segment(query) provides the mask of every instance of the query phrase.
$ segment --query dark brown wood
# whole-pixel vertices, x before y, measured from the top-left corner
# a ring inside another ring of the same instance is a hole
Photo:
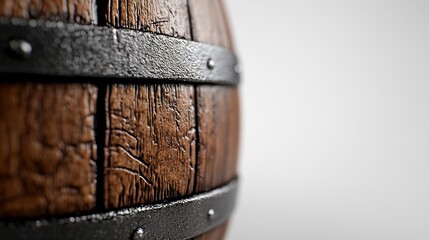
[[[237,157],[239,132],[239,122],[238,93],[236,87],[222,86],[197,86],[198,129],[199,139],[197,176],[196,187],[198,192],[207,191],[226,183],[231,180],[236,176]]]
[[[206,191],[223,184],[229,181],[236,176],[237,157],[239,133],[239,106],[238,91],[236,87],[224,86],[196,86],[197,96],[197,107],[198,131],[199,141],[197,159],[197,170],[196,191],[201,192]],[[190,0],[189,4],[192,26],[193,40],[226,47],[232,50],[233,46],[222,1],[220,0]]]
[[[239,104],[238,91],[237,87],[219,86],[197,86],[197,93],[198,124],[199,144],[196,187],[197,192],[203,192],[226,183],[236,176],[238,156],[239,132]],[[195,238],[195,240],[214,240],[223,239],[227,231],[228,221],[220,226],[204,234]]]
[[[196,191],[201,192],[206,191],[229,181],[236,176],[239,134],[239,106],[238,91],[237,87],[219,86],[196,86],[197,98],[197,107],[198,131],[199,141],[197,159],[197,170]],[[190,11],[193,40],[221,46],[229,49],[233,51],[233,44],[231,35],[228,27],[228,23],[222,0],[189,0],[189,9]],[[196,238],[198,240],[212,240],[223,239],[225,235],[228,223],[227,222],[222,225]]]
[[[68,84],[44,84],[30,83],[14,84],[1,83],[0,88],[0,184],[0,218],[32,217],[81,212],[92,209],[95,205],[95,165],[96,151],[94,131],[94,118],[97,93],[97,89],[92,85]]]
[[[228,221],[226,221],[226,222],[207,232],[193,239],[196,240],[219,240],[224,239],[225,236],[228,228]]]
[[[29,19],[43,19],[56,20],[68,22],[74,22],[82,24],[87,24],[92,22],[96,22],[96,15],[95,0],[70,0],[66,1],[62,0],[0,0],[0,16],[9,17],[13,17]]]
[[[227,182],[236,176],[238,140],[239,106],[237,87],[227,86],[172,84],[158,85],[113,84],[107,86],[107,91],[90,84],[61,83],[61,78],[51,77],[55,84],[30,83],[33,79],[29,78],[27,83],[0,83],[0,114],[7,117],[0,118],[0,189],[0,218],[9,219],[13,218],[49,216],[71,213],[76,214],[98,208],[113,209],[169,200],[210,190]],[[221,0],[189,0],[189,7],[187,0],[112,0],[106,1],[84,0],[0,0],[0,16],[57,20],[88,24],[97,22],[97,16],[101,17],[99,23],[120,28],[128,28],[218,45],[233,49],[232,43],[225,14]],[[104,155],[99,170],[98,203],[96,207],[96,167],[97,149],[95,139],[95,118],[98,122],[98,136],[99,154]],[[226,223],[196,239],[222,239],[226,230]],[[101,97],[96,109],[97,94]],[[95,2],[104,4],[96,7]]]
[[[106,14],[106,20],[108,24],[116,27],[133,29],[182,38],[190,39],[190,33],[189,18],[187,6],[187,0],[111,0],[107,1]]]
[[[191,194],[194,188],[195,162],[196,157],[195,146],[196,131],[195,126],[194,91],[192,86],[186,85],[114,85],[109,88],[106,103],[107,118],[105,170],[105,208],[114,208],[149,203]]]
[[[61,83],[61,78],[54,78],[60,83],[53,84],[30,83],[36,79],[28,76],[27,80],[19,77],[24,83],[13,83],[16,79],[11,76],[3,76],[0,86],[0,218],[5,219],[48,216],[70,213],[77,213],[90,210],[95,207],[95,169],[96,149],[94,125],[96,108],[97,88],[89,84],[69,84]],[[88,0],[70,0],[66,2],[59,0],[0,0],[0,17],[11,17],[59,20],[71,22],[90,23],[93,17],[94,1]]]
[[[104,208],[113,208],[160,201],[192,194],[194,189],[196,152],[196,142],[194,88],[192,85],[160,85],[152,86],[148,85],[138,86],[131,84],[110,86],[106,98],[107,122],[105,161]],[[190,27],[187,0],[170,0],[166,1],[152,0],[147,1],[127,0],[110,0],[106,6],[106,23],[121,28],[129,28],[182,38],[190,39]]]
[[[191,24],[193,36],[193,41],[203,42],[221,46],[233,50],[233,44],[225,11],[222,0],[189,0],[189,8],[191,19]]]

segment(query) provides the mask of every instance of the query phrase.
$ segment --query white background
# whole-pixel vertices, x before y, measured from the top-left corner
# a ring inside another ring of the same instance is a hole
[[[391,0],[322,1],[226,0],[225,2],[242,66],[241,102],[242,115],[240,167],[241,187],[238,205],[229,229],[228,239],[408,239],[429,239],[429,1]]]

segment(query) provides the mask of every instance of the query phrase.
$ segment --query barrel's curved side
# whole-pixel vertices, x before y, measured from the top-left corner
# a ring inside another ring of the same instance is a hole
[[[8,75],[3,77],[0,86],[0,165],[0,189],[4,194],[0,195],[0,219],[18,219],[75,214],[134,206],[183,197],[210,190],[228,182],[236,176],[239,127],[239,99],[237,86],[186,84],[103,84],[65,83],[61,77],[49,77],[49,83],[35,83],[31,76],[26,76],[27,80],[16,83],[17,76]],[[43,19],[103,25],[149,32],[222,46],[234,50],[221,0],[146,0],[112,0],[108,1],[70,0],[66,7],[61,0],[14,1],[10,0],[0,0],[0,16]],[[219,239],[223,237],[227,223],[225,224],[197,239]]]
[[[182,174],[180,181],[188,183],[178,195],[180,184],[173,186],[156,186],[155,191],[150,187],[145,190],[143,194],[137,189],[123,195],[120,187],[114,194],[106,194],[105,207],[111,208],[146,203],[163,200],[160,196],[148,199],[144,193],[151,192],[168,193],[166,198],[182,196],[207,191],[228,182],[236,176],[239,128],[239,109],[238,90],[235,86],[195,85],[182,86],[182,92],[189,92],[184,98],[193,99],[187,105],[182,103],[178,106],[186,106],[194,108],[195,113],[187,112],[188,116],[194,116],[194,129],[189,122],[188,129],[196,130],[191,138],[195,141],[195,149],[187,148],[196,154],[188,157],[188,163],[195,172],[187,172],[187,166],[177,167],[174,176],[166,177],[165,182],[172,182],[173,177]],[[107,6],[106,23],[121,28],[128,28],[147,31],[221,46],[233,50],[233,46],[221,0],[188,1],[184,0],[156,1],[149,1],[143,2],[114,0],[111,5]],[[119,181],[111,174],[105,172],[105,188],[111,188],[113,184],[124,184],[135,179],[131,176],[124,174],[129,180],[120,179]],[[223,225],[200,238],[202,239],[221,239],[225,231],[227,224]],[[113,199],[121,199],[125,197],[132,200],[126,204],[108,205],[106,201],[117,202]],[[116,89],[120,86],[123,89],[134,89],[134,85],[121,85],[108,87],[112,90]],[[119,97],[134,99],[135,94],[124,92]],[[158,178],[166,176],[161,170],[154,175]],[[130,4],[126,10],[120,6],[126,3]],[[175,189],[174,194],[162,189]],[[155,23],[161,18],[166,24]],[[181,134],[188,137],[190,132]],[[151,23],[159,25],[155,28]],[[156,161],[163,161],[159,157]],[[143,140],[151,139],[149,136]],[[148,156],[148,152],[142,156]],[[121,162],[127,159],[121,158]]]
[[[235,177],[237,173],[237,167],[239,143],[239,125],[240,121],[239,114],[239,95],[237,86],[196,86],[197,95],[198,123],[199,142],[197,179],[196,183],[197,187],[197,192],[205,191],[211,188],[221,185]],[[227,48],[231,51],[234,51],[233,43],[226,14],[222,0],[189,0],[189,11],[191,20],[192,36],[194,41],[203,42],[221,46]],[[194,239],[207,240],[223,239],[227,230],[228,222]]]

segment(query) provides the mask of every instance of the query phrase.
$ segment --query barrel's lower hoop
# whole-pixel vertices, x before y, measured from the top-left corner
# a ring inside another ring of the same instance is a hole
[[[237,193],[238,180],[234,180],[226,185],[208,192],[172,202],[126,209],[104,213],[58,219],[26,221],[22,222],[0,222],[0,239],[77,239],[82,240],[89,239],[93,240],[118,239],[186,239],[194,237],[214,228],[225,221],[230,215],[234,207]]]
[[[236,70],[237,60],[233,53],[222,47],[140,31],[90,25],[84,25],[36,20],[8,19],[0,18],[0,72],[7,73],[20,73],[65,76],[127,78],[139,83],[146,83],[145,79],[154,79],[166,82],[186,82],[220,84],[237,84],[239,80],[239,75]]]

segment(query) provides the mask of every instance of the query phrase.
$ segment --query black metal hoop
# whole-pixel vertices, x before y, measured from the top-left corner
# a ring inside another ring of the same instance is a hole
[[[0,18],[0,73],[21,73],[68,76],[128,78],[137,83],[145,83],[145,79],[153,79],[165,81],[171,81],[222,84],[239,84],[239,75],[236,70],[237,59],[233,53],[222,47],[159,35],[131,30],[88,25],[68,24],[60,22],[14,19],[6,19]]]
[[[84,240],[89,239],[93,240],[118,239],[188,239],[199,235],[215,227],[225,221],[230,215],[234,207],[237,193],[237,189],[238,183],[236,179],[224,186],[189,198],[167,203],[127,209],[98,214],[83,216],[58,219],[26,221],[22,222],[0,222],[0,239],[42,239],[46,240],[53,239],[75,239]]]

